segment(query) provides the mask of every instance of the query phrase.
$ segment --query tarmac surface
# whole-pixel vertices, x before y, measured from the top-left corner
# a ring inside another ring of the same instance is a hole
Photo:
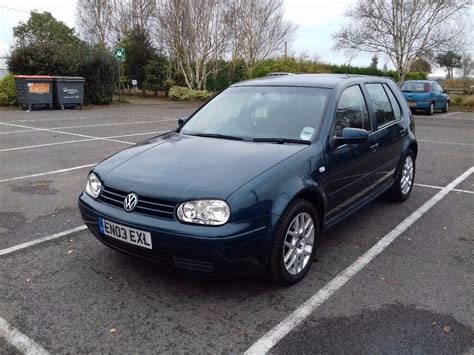
[[[0,110],[0,353],[7,354],[44,350],[53,353],[243,353],[360,258],[378,242],[454,180],[474,166],[474,113],[451,113],[431,116],[415,115],[416,131],[419,142],[415,187],[408,202],[397,204],[378,199],[324,235],[316,260],[305,279],[294,287],[280,288],[263,279],[205,280],[171,273],[111,250],[101,244],[84,228],[77,206],[77,198],[83,189],[88,171],[98,162],[119,150],[177,127],[177,118],[189,115],[198,106],[187,104],[164,103],[157,105],[125,105],[116,107],[58,111]],[[278,354],[367,353],[441,353],[460,354],[472,352],[474,347],[474,234],[472,225],[474,205],[474,173],[468,175],[411,225],[391,244],[274,344],[269,352]]]

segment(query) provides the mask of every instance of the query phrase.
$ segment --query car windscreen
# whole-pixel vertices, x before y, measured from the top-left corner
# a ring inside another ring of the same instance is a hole
[[[315,135],[321,122],[325,109],[330,89],[302,87],[250,86],[229,88],[217,96],[200,110],[180,129],[183,134],[227,136],[250,140],[255,139],[277,138],[310,141]]]
[[[430,90],[430,84],[426,82],[404,82],[401,87],[401,90],[405,92],[424,93],[429,92]]]

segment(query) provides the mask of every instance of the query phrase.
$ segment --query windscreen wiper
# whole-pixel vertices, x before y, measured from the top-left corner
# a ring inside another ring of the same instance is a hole
[[[220,134],[214,133],[189,133],[188,135],[203,137],[218,138],[223,139],[234,140],[243,141],[244,139],[245,138],[233,136]]]
[[[275,143],[282,144],[286,143],[305,144],[310,145],[311,141],[299,139],[283,138],[253,138],[252,141],[255,142],[262,142]]]

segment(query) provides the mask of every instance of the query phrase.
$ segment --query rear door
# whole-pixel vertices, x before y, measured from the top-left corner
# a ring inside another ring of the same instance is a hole
[[[327,164],[328,178],[325,184],[325,193],[328,201],[327,212],[327,222],[343,214],[352,206],[361,200],[369,193],[374,182],[372,158],[373,154],[372,148],[374,137],[369,136],[369,142],[358,144],[346,144],[339,146],[330,143],[327,149]],[[349,127],[365,129],[369,132],[373,131],[369,116],[366,101],[359,85],[354,85],[344,90],[339,98],[329,141],[334,142],[333,137],[341,134],[343,128]]]
[[[367,91],[370,103],[370,109],[371,113],[374,118],[375,128],[373,135],[377,148],[375,151],[373,162],[375,170],[375,185],[387,185],[393,183],[395,172],[401,155],[404,137],[407,132],[405,128],[401,125],[402,111],[401,106],[397,100],[390,87],[385,83],[366,83],[365,87]]]

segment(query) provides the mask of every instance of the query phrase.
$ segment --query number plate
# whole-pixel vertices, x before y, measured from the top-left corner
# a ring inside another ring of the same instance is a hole
[[[411,107],[415,107],[416,106],[416,102],[410,101],[412,102],[408,102],[410,108]]]
[[[101,234],[120,240],[124,242],[142,247],[149,249],[152,249],[151,233],[131,228],[114,223],[103,218],[99,217],[99,230]]]

